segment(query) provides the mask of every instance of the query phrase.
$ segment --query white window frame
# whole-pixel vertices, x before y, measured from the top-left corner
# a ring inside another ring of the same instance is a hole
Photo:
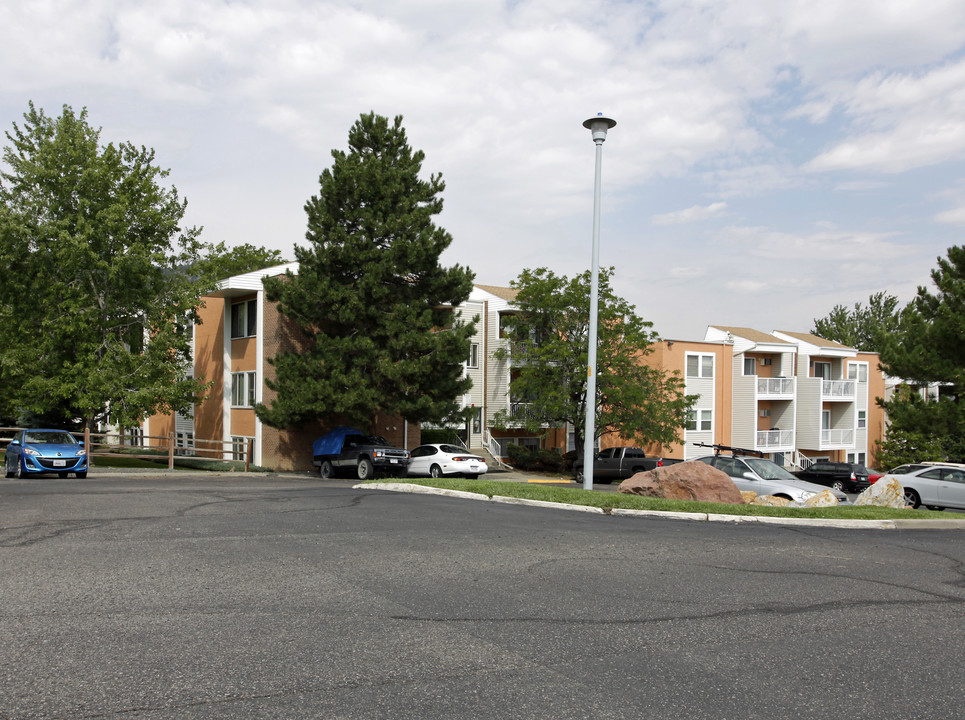
[[[231,436],[230,440],[232,446],[230,459],[237,461],[243,461],[249,446],[249,442],[252,438],[245,436]]]
[[[231,407],[236,408],[251,408],[255,405],[257,394],[257,373],[253,371],[244,371],[231,373]]]
[[[257,334],[257,299],[250,299],[235,303],[232,303],[229,311],[230,335],[231,339],[242,339],[250,337],[255,337]]]
[[[710,409],[697,409],[688,410],[685,427],[685,431],[690,432],[700,432],[704,433],[713,431],[713,411]]]
[[[686,377],[691,378],[703,378],[710,379],[714,377],[715,354],[691,353],[686,353],[685,365]],[[691,360],[694,359],[695,364],[694,373],[691,372]]]
[[[745,357],[743,361],[743,376],[757,376],[757,358],[751,357]],[[750,367],[750,372],[748,372],[748,367]]]
[[[867,429],[867,410],[857,410],[857,429]]]
[[[859,382],[868,382],[868,363],[864,362],[853,362],[848,364],[848,379],[855,380]]]
[[[471,343],[469,357],[467,364],[467,368],[477,369],[479,366],[479,343]]]

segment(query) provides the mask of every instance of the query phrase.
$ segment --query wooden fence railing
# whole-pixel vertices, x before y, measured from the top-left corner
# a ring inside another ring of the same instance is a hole
[[[246,438],[244,442],[204,439],[194,439],[191,446],[178,446],[174,432],[164,436],[132,435],[121,433],[91,433],[86,430],[72,433],[75,437],[84,442],[89,458],[102,457],[118,457],[157,460],[167,454],[168,469],[173,469],[175,457],[189,454],[194,457],[216,460],[230,460],[244,463],[245,472],[249,470],[254,448],[254,438]],[[23,428],[6,427],[0,429],[0,443],[5,448],[14,434]],[[137,452],[138,448],[142,448],[146,451],[142,453]],[[155,451],[148,454],[147,450]]]

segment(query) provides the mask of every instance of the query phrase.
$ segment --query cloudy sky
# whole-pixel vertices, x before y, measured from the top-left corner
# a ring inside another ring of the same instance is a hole
[[[806,331],[837,304],[851,305],[882,289],[907,301],[949,247],[965,241],[965,2],[952,0],[669,0],[612,2],[604,0],[33,0],[0,5],[0,125],[8,131],[33,102],[55,116],[63,104],[88,108],[90,124],[103,128],[102,141],[128,141],[153,147],[208,241],[276,247],[292,260],[294,244],[305,244],[305,204],[360,113],[401,114],[412,146],[426,151],[425,172],[441,172],[447,184],[440,222],[455,238],[443,262],[470,266],[480,283],[506,285],[523,269],[545,266],[568,276],[590,267],[595,146],[581,122],[600,111],[618,121],[604,145],[601,264],[617,266],[616,287],[665,338],[700,339],[708,323]]]

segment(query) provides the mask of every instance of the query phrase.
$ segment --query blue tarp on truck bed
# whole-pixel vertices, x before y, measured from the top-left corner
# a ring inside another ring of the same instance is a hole
[[[316,439],[313,443],[313,456],[328,455],[336,455],[340,453],[345,435],[362,435],[362,431],[346,426],[339,426],[322,436]]]

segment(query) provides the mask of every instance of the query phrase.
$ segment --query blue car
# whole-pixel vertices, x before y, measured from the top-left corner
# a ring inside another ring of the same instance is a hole
[[[5,473],[7,478],[15,477],[19,478],[46,473],[56,473],[62,478],[66,478],[69,473],[74,473],[77,478],[86,478],[88,469],[87,453],[83,443],[76,440],[72,434],[64,430],[41,429],[20,430],[9,443],[6,450]]]

